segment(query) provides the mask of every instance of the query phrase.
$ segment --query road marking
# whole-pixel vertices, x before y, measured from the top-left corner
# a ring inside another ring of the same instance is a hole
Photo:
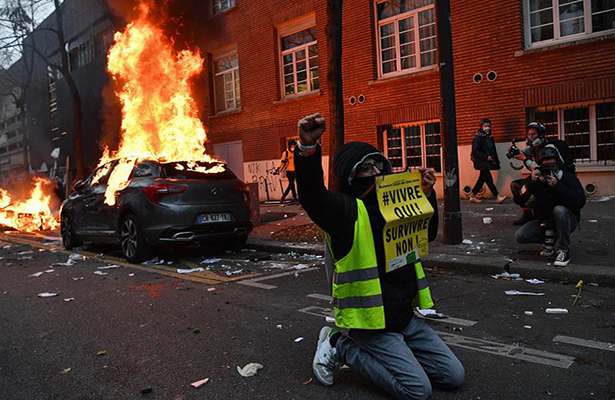
[[[315,293],[313,294],[311,294],[307,295],[307,297],[323,300],[330,302],[332,301],[332,297],[331,296]]]
[[[258,283],[265,280],[273,279],[286,276],[293,275],[296,273],[302,273],[310,271],[319,270],[319,266],[310,268],[299,270],[282,273],[273,275],[266,276],[254,279],[250,279],[237,282],[239,284],[250,286],[262,289],[269,290],[277,288],[277,286]]]
[[[329,309],[321,307],[315,306],[311,306],[298,310],[298,312],[299,312],[320,317],[334,317],[334,313],[329,307]]]
[[[457,335],[446,332],[437,331],[438,335],[442,338],[444,342],[450,345],[477,351],[531,362],[561,368],[568,369],[574,362],[574,357],[516,346],[517,345],[510,345]]]
[[[469,327],[473,326],[479,322],[470,320],[463,319],[450,317],[442,319],[438,319],[428,318],[424,317],[415,311],[415,315],[420,318],[426,320],[437,322],[450,324],[460,326],[464,326]],[[307,297],[313,298],[330,302],[332,301],[332,297],[327,295],[315,293],[307,295]]]
[[[551,340],[557,342],[566,343],[575,345],[604,350],[611,351],[615,351],[615,344],[590,340],[582,339],[571,337],[558,335]]]

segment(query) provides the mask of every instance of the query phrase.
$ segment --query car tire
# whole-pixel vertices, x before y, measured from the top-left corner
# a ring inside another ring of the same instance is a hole
[[[137,219],[134,215],[130,214],[123,218],[120,227],[120,241],[122,253],[127,260],[132,263],[138,263],[149,260],[154,257],[155,253],[154,249],[146,243],[139,223]]]
[[[230,250],[239,250],[245,247],[248,237],[249,236],[241,236],[243,237],[239,237],[233,238],[227,241],[224,247]]]
[[[72,250],[73,248],[81,246],[83,242],[79,239],[75,231],[73,223],[69,215],[64,213],[61,217],[61,234],[63,246],[68,250]]]

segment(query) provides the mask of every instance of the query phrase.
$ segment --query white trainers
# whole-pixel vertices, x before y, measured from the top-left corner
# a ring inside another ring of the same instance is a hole
[[[497,196],[496,201],[497,204],[501,204],[506,200],[506,196]]]
[[[559,250],[554,263],[555,266],[559,266],[564,267],[568,265],[570,261],[570,256],[569,251]]]
[[[329,336],[332,329],[331,327],[325,326],[320,331],[316,352],[313,361],[313,370],[317,378],[323,385],[328,386],[333,385],[333,371],[337,364],[337,353],[335,348],[330,345]]]
[[[469,200],[470,202],[477,203],[482,203],[482,200],[478,199],[473,193],[471,196],[470,194]]]

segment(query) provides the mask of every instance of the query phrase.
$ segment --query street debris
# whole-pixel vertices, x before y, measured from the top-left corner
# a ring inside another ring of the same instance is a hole
[[[216,288],[211,287],[207,289],[208,292],[212,292],[216,290]]]
[[[545,283],[544,281],[533,278],[531,279],[525,279],[526,282],[533,284],[541,284]]]
[[[29,275],[29,277],[39,277],[44,274],[49,273],[53,273],[54,271],[53,269],[49,269],[44,271],[39,272]]]
[[[250,363],[241,368],[237,365],[237,370],[239,374],[243,377],[249,377],[253,376],[257,374],[258,370],[263,368],[263,365],[256,363]]]
[[[110,269],[120,268],[120,266],[118,265],[107,265],[109,266],[104,266],[96,268],[99,270],[103,270]]]
[[[592,282],[587,284],[587,285],[594,287],[599,287],[599,284],[597,283]]]
[[[63,300],[66,302],[74,301],[76,299],[74,298],[64,298]]]
[[[568,314],[568,310],[564,308],[548,308],[544,311],[548,314]]]
[[[242,273],[243,271],[243,269],[238,269],[240,270],[230,271],[226,271],[226,275],[229,276]]]
[[[6,245],[1,248],[7,250],[10,249],[11,249],[12,246],[10,245]]]
[[[282,328],[283,330],[283,326],[281,324],[277,324],[279,325],[276,325],[276,328],[281,330]]]
[[[575,299],[572,304],[572,307],[574,307],[578,300],[581,296],[581,294],[583,286],[583,280],[579,280],[577,284],[575,286],[578,290],[577,294],[572,296],[576,298]]]
[[[306,386],[313,382],[313,378],[311,378],[308,380],[303,382],[303,385]]]
[[[177,273],[182,274],[186,274],[196,272],[204,272],[205,270],[201,267],[196,267],[198,268],[186,269],[177,269]]]
[[[22,255],[33,254],[33,251],[24,251],[16,253],[16,255]]]
[[[195,328],[194,330],[193,328],[193,333],[196,334],[202,333],[201,332],[199,328]]]
[[[500,274],[492,275],[492,278],[497,279],[510,280],[514,280],[518,281],[523,280],[518,273],[509,273],[505,271],[506,272],[504,272]]]
[[[539,296],[543,296],[546,294],[544,293],[527,292],[523,292],[514,290],[505,291],[505,293],[508,295],[522,295]]]
[[[85,277],[73,277],[72,280],[76,281],[81,280],[85,279],[83,278]]]
[[[592,220],[588,220],[588,222],[592,223],[596,223],[599,221],[594,219]]]
[[[417,307],[416,309],[420,314],[421,315],[426,318],[437,319],[442,319],[447,318],[449,317],[444,314],[436,312],[436,310],[432,309],[424,309],[422,310]]]
[[[101,271],[96,270],[98,271],[94,271],[94,274],[102,276],[107,275],[109,274]]]
[[[209,380],[209,378],[207,378],[191,383],[191,386],[195,387],[193,388],[198,388],[202,386],[208,382]]]
[[[489,207],[484,210],[488,211],[492,211],[495,209],[493,207]]]
[[[524,311],[524,314],[529,316],[533,316],[533,312],[531,311]]]
[[[304,269],[309,268],[309,266],[305,264],[299,264],[293,267],[295,268],[293,269],[300,270]]]
[[[69,373],[72,369],[71,367],[67,368],[66,368],[62,370],[61,375],[65,375]]]
[[[335,322],[335,318],[331,317],[327,317],[329,316],[325,317],[325,321],[328,323],[333,323]]]
[[[492,224],[493,220],[492,218],[488,217],[484,217],[483,219],[483,223],[487,225]]]
[[[43,292],[38,294],[38,297],[45,298],[53,297],[58,296],[58,293],[47,292]]]
[[[83,261],[87,258],[86,257],[80,254],[74,253],[69,255],[69,260],[76,261]]]
[[[454,328],[453,326],[453,331],[457,331],[461,332],[464,330],[462,329],[464,328],[455,326]]]
[[[128,276],[131,277],[135,276],[135,274],[133,273],[129,273]]]
[[[23,257],[19,257],[18,260],[33,260],[33,257],[31,256],[21,256]]]
[[[107,350],[100,350],[102,351],[98,351],[96,355],[99,356],[103,356],[107,354]]]
[[[473,242],[471,240],[467,239],[463,239],[462,242],[464,244],[471,245]]]
[[[294,342],[297,343],[301,342],[304,338],[303,337],[299,337],[295,339]]]
[[[214,258],[210,259],[205,259],[200,262],[200,264],[204,265],[209,264],[213,264],[221,261],[221,259],[219,258]]]
[[[532,326],[528,325],[525,325],[524,328],[527,329],[532,329]]]

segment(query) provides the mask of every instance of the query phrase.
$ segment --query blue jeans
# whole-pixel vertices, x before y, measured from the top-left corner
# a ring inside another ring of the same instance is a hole
[[[553,208],[553,221],[555,225],[556,236],[559,243],[559,249],[568,252],[570,251],[571,234],[576,228],[578,224],[576,217],[570,210],[563,206],[559,205]],[[527,223],[517,230],[515,234],[515,239],[517,243],[544,243],[545,237],[545,229],[541,225],[541,221],[535,220]]]
[[[462,385],[465,378],[465,371],[459,360],[439,337],[434,330],[415,316],[401,332],[389,332],[357,330],[350,330],[348,336],[343,336],[337,341],[336,349],[342,361],[386,390],[398,399],[428,399],[432,393],[432,383],[439,388],[453,389]]]

